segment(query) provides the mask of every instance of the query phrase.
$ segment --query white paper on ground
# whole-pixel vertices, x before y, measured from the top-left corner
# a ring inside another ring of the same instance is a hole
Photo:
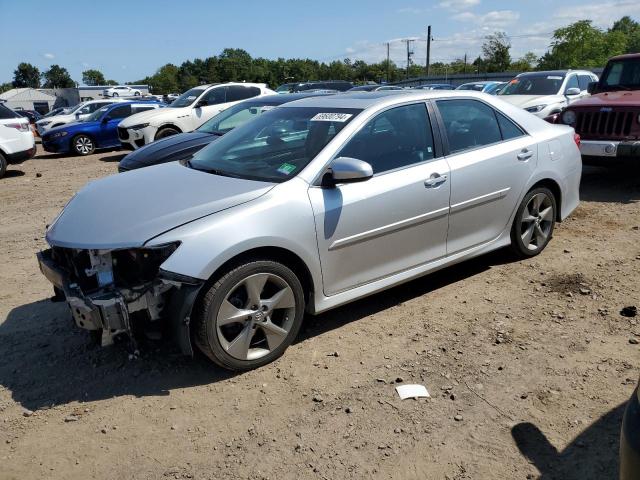
[[[397,392],[402,400],[409,398],[430,398],[430,395],[427,390],[425,386],[416,384],[408,384],[406,385],[396,386],[395,388]]]

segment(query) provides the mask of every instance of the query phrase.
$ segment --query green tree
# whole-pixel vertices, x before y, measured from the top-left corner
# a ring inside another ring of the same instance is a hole
[[[82,73],[82,79],[85,85],[92,86],[103,85],[107,84],[103,73],[98,70],[94,69],[88,69]]]
[[[482,58],[486,72],[500,72],[508,70],[511,63],[510,49],[511,45],[508,38],[504,32],[496,32],[485,37],[485,40],[481,48],[482,54]]]
[[[640,53],[640,24],[632,19],[628,16],[624,16],[619,20],[614,23],[610,31],[613,32],[620,32],[624,34],[626,38],[626,44],[625,53]]]
[[[532,52],[528,52],[519,59],[511,63],[509,70],[513,71],[524,72],[530,71],[534,69],[537,64],[539,60],[537,56]]]
[[[221,78],[225,81],[245,81],[251,77],[251,69],[252,59],[248,52],[242,49],[225,48],[221,53],[218,60],[218,71]]]
[[[0,86],[0,93],[3,93],[14,88],[12,84],[13,83],[7,82],[5,83],[1,83]]]
[[[40,73],[38,68],[28,63],[22,62],[18,66],[14,73],[14,79],[12,83],[14,88],[23,88],[27,87],[32,88],[40,88]]]
[[[71,78],[66,68],[54,64],[46,71],[42,73],[42,77],[44,81],[44,88],[70,88],[75,86],[76,84]]]
[[[179,86],[178,77],[179,71],[178,67],[172,64],[166,64],[157,71],[154,75],[143,80],[139,83],[144,83],[149,84],[152,88],[154,93],[159,94],[166,94],[175,92],[180,90]]]
[[[104,85],[115,86],[120,84],[116,81],[111,79],[104,81]]]

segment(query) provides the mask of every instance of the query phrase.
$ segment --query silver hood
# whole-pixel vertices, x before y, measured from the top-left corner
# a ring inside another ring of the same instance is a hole
[[[71,200],[47,232],[46,238],[48,243],[53,246],[83,249],[110,249],[139,247],[155,236],[197,219],[258,198],[272,188],[275,184],[220,176],[189,168],[175,162],[111,176],[89,183]]]

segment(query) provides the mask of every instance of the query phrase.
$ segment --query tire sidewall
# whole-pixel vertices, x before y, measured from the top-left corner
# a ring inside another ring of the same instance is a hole
[[[0,178],[4,177],[6,173],[8,167],[8,163],[6,159],[2,153],[0,153]]]
[[[226,368],[234,370],[248,370],[256,368],[271,362],[281,356],[297,335],[300,329],[304,315],[305,304],[303,287],[295,273],[281,263],[267,260],[259,260],[247,263],[231,271],[212,286],[210,290],[215,290],[213,300],[206,304],[202,305],[202,319],[205,323],[206,329],[206,342],[211,352],[203,351],[217,363]],[[292,326],[285,340],[274,350],[268,354],[256,360],[238,360],[228,354],[222,346],[218,338],[216,324],[217,315],[220,307],[232,288],[245,278],[258,273],[269,273],[279,276],[287,282],[293,291],[296,304],[296,311]],[[208,295],[204,295],[203,302],[207,299]]]
[[[94,153],[96,148],[94,140],[90,137],[86,135],[82,134],[74,136],[71,143],[72,150],[73,150],[75,154],[82,156],[86,156],[90,155]],[[84,153],[78,150],[76,146],[76,141],[80,138],[86,138],[90,140],[92,144],[92,148],[90,152],[86,153]]]
[[[512,247],[517,254],[523,257],[532,257],[537,255],[545,249],[553,235],[555,227],[557,212],[557,202],[555,196],[552,191],[545,187],[538,187],[529,191],[522,200],[516,212],[511,232],[511,237]],[[529,250],[522,241],[521,234],[521,220],[522,214],[532,197],[542,192],[551,199],[553,214],[551,228],[548,236],[544,244],[535,250]]]
[[[164,138],[178,134],[180,132],[173,128],[169,127],[165,127],[158,131],[158,132],[155,137],[155,140],[163,139]],[[171,132],[173,133],[168,133]]]

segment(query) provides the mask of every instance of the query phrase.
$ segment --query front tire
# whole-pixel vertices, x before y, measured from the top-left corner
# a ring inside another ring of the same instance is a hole
[[[138,91],[136,91],[135,93],[134,91],[134,96],[139,96],[142,94]]]
[[[180,133],[181,132],[176,129],[171,127],[165,127],[158,131],[156,135],[155,136],[154,140],[158,140],[170,136],[175,135]]]
[[[227,369],[239,371],[253,369],[269,363],[282,355],[298,334],[304,316],[305,302],[302,284],[294,272],[281,263],[269,260],[257,260],[242,264],[221,276],[206,293],[197,308],[195,316],[195,342],[203,353],[217,364]]]
[[[4,154],[0,153],[0,178],[4,177],[6,173],[8,165],[8,163],[6,159],[3,155]]]
[[[119,97],[119,94],[115,92],[112,94],[112,97]]]
[[[93,140],[86,135],[81,134],[74,137],[71,144],[74,152],[79,155],[84,156],[92,154],[95,150],[95,144]]]
[[[552,236],[555,225],[557,206],[555,195],[546,187],[539,187],[528,192],[523,199],[516,213],[511,231],[511,246],[516,255],[522,258],[526,258],[536,256],[546,247]]]

